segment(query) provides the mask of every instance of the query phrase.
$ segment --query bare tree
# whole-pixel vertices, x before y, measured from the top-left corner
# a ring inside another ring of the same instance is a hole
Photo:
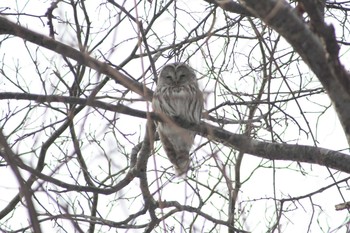
[[[115,1],[34,0],[0,7],[0,175],[0,230],[6,232],[61,232],[289,232],[348,232],[350,161],[348,147],[350,140],[350,75],[345,66],[349,64],[349,2],[314,0],[287,1],[283,0],[195,1]],[[202,122],[198,125],[179,119],[172,119],[178,125],[198,133],[192,155],[191,168],[186,178],[175,177],[172,167],[160,145],[154,123],[164,120],[152,112],[151,101],[159,69],[165,64],[174,61],[188,62],[196,70],[206,103]]]

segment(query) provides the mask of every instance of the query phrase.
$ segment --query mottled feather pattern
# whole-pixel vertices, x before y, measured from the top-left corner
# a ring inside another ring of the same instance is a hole
[[[183,63],[173,63],[165,66],[160,73],[157,88],[154,94],[153,101],[153,107],[154,111],[161,115],[164,114],[169,117],[179,117],[185,120],[196,123],[200,122],[203,104],[203,98],[202,93],[199,89],[195,74],[191,67]],[[157,129],[164,149],[170,161],[174,166],[175,173],[179,176],[186,173],[189,168],[190,162],[189,153],[194,141],[195,133],[193,132],[176,126],[170,122],[165,121],[158,124]]]
[[[189,86],[175,87],[177,88],[169,87],[164,87],[159,89],[155,94],[159,102],[159,109],[164,113],[169,116],[173,117],[175,116],[179,116],[191,122],[199,123],[200,122],[202,106],[204,102],[196,100],[203,95],[198,89],[197,85],[187,85]],[[161,98],[157,97],[161,95]]]

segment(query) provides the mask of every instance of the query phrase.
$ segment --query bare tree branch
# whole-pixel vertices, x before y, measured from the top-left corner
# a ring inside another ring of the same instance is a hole
[[[335,37],[333,25],[327,25],[323,22],[318,23],[318,34],[315,34],[308,25],[296,13],[293,9],[286,1],[282,0],[273,1],[273,0],[262,1],[256,0],[241,0],[240,2],[256,16],[263,20],[266,24],[274,29],[287,40],[300,55],[316,75],[324,87],[327,91],[330,98],[333,102],[346,135],[349,145],[350,143],[350,114],[350,96],[349,92],[350,82],[350,75],[341,64],[338,57],[338,48]],[[310,8],[318,9],[317,6],[309,1],[304,1],[310,10]],[[319,1],[312,1],[315,3]]]
[[[309,146],[287,144],[263,142],[258,140],[255,140],[243,134],[235,134],[228,131],[204,122],[199,125],[194,125],[181,119],[174,119],[179,126],[185,128],[190,129],[198,133],[202,136],[210,139],[215,140],[240,151],[263,158],[274,160],[283,160],[301,162],[305,162],[324,166],[341,171],[345,172],[350,174],[350,156],[344,153],[339,152],[317,147]],[[134,109],[120,104],[116,105],[108,104],[100,101],[69,97],[57,96],[46,96],[29,94],[11,93],[0,93],[0,99],[12,99],[10,98],[34,100],[42,103],[49,102],[73,103],[83,105],[91,106],[132,116],[147,119],[147,113],[143,111]],[[163,119],[154,113],[149,113],[149,116],[154,120],[160,121]],[[137,164],[138,170],[143,170],[142,166],[146,163],[144,160],[138,160]],[[148,158],[148,156],[141,156],[144,158]],[[148,154],[144,152],[143,154]]]
[[[72,59],[83,65],[87,66],[95,70],[112,78],[117,82],[145,98],[147,100],[151,100],[153,92],[146,87],[142,84],[133,80],[132,80],[125,75],[121,73],[107,64],[99,61],[93,58],[87,53],[83,53],[73,48],[55,40],[49,37],[45,36],[11,22],[3,17],[0,17],[0,34],[8,34],[16,36],[33,43],[46,48],[64,56]]]
[[[0,156],[5,159],[6,162],[8,163],[16,177],[18,182],[20,185],[20,193],[23,195],[27,205],[28,215],[30,219],[31,223],[31,226],[34,232],[38,232],[38,233],[42,232],[41,229],[38,218],[38,214],[32,200],[32,192],[33,192],[30,186],[26,183],[21,174],[18,168],[18,164],[20,161],[19,157],[15,155],[7,143],[6,138],[3,134],[1,127],[0,130]]]

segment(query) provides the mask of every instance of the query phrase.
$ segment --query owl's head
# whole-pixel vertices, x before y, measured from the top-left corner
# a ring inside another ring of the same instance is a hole
[[[175,63],[171,63],[164,66],[160,72],[157,85],[164,86],[181,86],[189,84],[197,83],[196,76],[194,70],[188,65],[184,63],[180,63],[179,62]]]

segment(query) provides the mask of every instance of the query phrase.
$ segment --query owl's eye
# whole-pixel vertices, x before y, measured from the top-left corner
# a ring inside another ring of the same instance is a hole
[[[168,79],[172,79],[172,76],[169,75],[164,78]]]
[[[180,79],[182,79],[186,77],[186,75],[185,74],[181,74],[180,77]]]

